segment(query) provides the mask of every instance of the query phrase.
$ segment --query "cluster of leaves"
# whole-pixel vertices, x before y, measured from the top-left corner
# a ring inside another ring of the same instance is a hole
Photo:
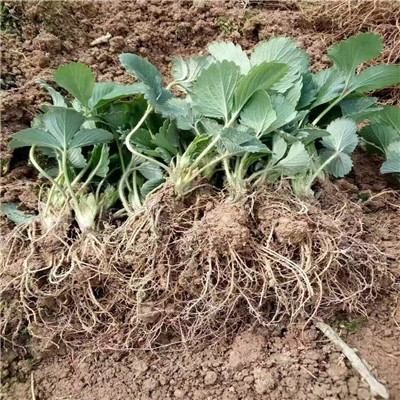
[[[209,56],[173,60],[173,82],[164,88],[162,76],[155,67],[146,60],[134,54],[122,54],[119,61],[139,82],[129,85],[121,85],[113,82],[97,83],[91,70],[82,64],[72,63],[61,67],[54,73],[54,81],[74,98],[70,101],[45,82],[39,82],[51,95],[54,104],[41,107],[44,113],[35,119],[31,128],[14,135],[11,147],[31,146],[31,161],[52,184],[48,194],[45,217],[53,221],[55,216],[73,212],[82,230],[94,226],[98,216],[119,200],[123,206],[116,214],[131,213],[140,208],[147,195],[165,182],[173,185],[177,196],[183,196],[202,181],[223,182],[233,198],[241,197],[248,189],[281,179],[289,179],[295,192],[300,196],[311,196],[313,182],[326,174],[341,178],[352,169],[351,155],[358,143],[357,124],[368,119],[373,122],[359,132],[369,150],[384,154],[387,160],[382,167],[381,173],[400,172],[399,108],[378,106],[376,98],[364,96],[368,92],[397,84],[400,80],[400,66],[380,65],[366,68],[357,73],[362,64],[380,55],[383,47],[381,37],[371,33],[363,33],[331,47],[328,54],[333,63],[332,67],[317,73],[311,73],[309,56],[290,39],[278,37],[259,43],[249,57],[238,44],[219,42],[208,45]],[[52,160],[48,169],[40,167],[35,156],[38,150]],[[183,96],[177,97],[169,90],[173,87],[180,90]]]

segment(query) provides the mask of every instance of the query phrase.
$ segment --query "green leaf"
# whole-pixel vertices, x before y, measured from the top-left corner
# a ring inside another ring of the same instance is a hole
[[[390,146],[390,144],[397,140],[400,140],[400,135],[395,129],[390,126],[379,124],[374,123],[365,127],[360,131],[360,135],[367,143],[367,150],[372,153],[377,153],[384,154],[386,149]]]
[[[253,129],[258,134],[265,131],[276,119],[277,117],[272,105],[270,97],[266,91],[260,90],[254,94],[244,107],[240,115],[240,123]]]
[[[288,64],[289,66],[293,66],[299,70],[304,71],[308,70],[310,62],[308,54],[302,49],[297,48],[295,40],[290,39],[283,37],[274,37],[266,41],[262,42],[256,45],[251,55],[251,65],[257,65],[266,62],[276,61],[280,63]]]
[[[310,64],[309,56],[305,50],[297,48],[294,40],[283,37],[274,37],[265,42],[262,42],[255,47],[251,56],[251,61],[252,65],[257,65],[263,62],[268,62],[275,61],[283,64],[287,64],[290,68],[286,76],[271,88],[280,93],[285,93],[298,78],[299,74],[308,71]]]
[[[310,107],[311,109],[328,102],[338,97],[343,91],[345,84],[345,78],[342,72],[336,68],[330,68],[319,72],[313,75],[313,81],[317,89],[317,96],[315,100]]]
[[[6,217],[17,225],[29,223],[37,217],[33,215],[28,215],[26,214],[22,211],[17,208],[17,204],[15,203],[3,203],[0,208],[1,213],[5,215]]]
[[[73,148],[75,149],[70,149],[68,152],[68,157],[69,161],[74,168],[84,168],[86,165],[86,160],[82,153],[82,149],[80,148]]]
[[[139,80],[149,87],[152,93],[156,98],[161,95],[162,89],[162,77],[157,68],[145,59],[134,54],[126,53],[120,55],[120,61],[124,68],[133,75]]]
[[[326,129],[330,134],[322,139],[322,143],[326,148],[340,152],[344,152],[348,154],[354,151],[358,143],[357,133],[357,126],[355,122],[349,119],[345,118],[340,118],[333,121],[328,125]]]
[[[132,96],[142,92],[143,86],[138,84],[124,85],[113,82],[99,82],[95,84],[93,92],[89,101],[89,108],[92,110],[105,105],[116,100]]]
[[[102,143],[106,143],[112,141],[114,137],[111,133],[105,130],[96,128],[94,129],[88,129],[79,131],[74,137],[70,143],[69,148],[78,148]]]
[[[53,79],[57,84],[65,89],[81,102],[83,105],[87,106],[95,84],[95,76],[89,67],[81,63],[71,63],[60,67],[54,72]]]
[[[175,57],[172,59],[173,65],[173,74],[175,82],[179,83],[182,88],[186,89],[190,88],[201,72],[209,66],[214,60],[210,57],[193,57],[186,61],[179,57]]]
[[[144,198],[146,198],[148,194],[154,190],[166,181],[165,180],[164,178],[160,178],[158,179],[154,179],[146,181],[140,188],[141,194]]]
[[[57,108],[59,109],[55,109],[44,117],[44,122],[48,130],[58,141],[61,145],[61,148],[66,149],[68,148],[70,142],[74,136],[79,130],[85,119],[81,114],[74,110],[62,108]]]
[[[394,142],[389,145],[385,152],[385,153],[387,160],[388,161],[384,162],[381,168],[381,172],[382,174],[391,173],[400,173],[400,140]]]
[[[362,63],[377,57],[381,54],[383,47],[383,41],[381,37],[373,33],[360,33],[360,34],[334,45],[328,52],[329,58],[333,61],[335,66],[344,73],[346,82],[349,82],[350,78],[354,75],[356,68]]]
[[[162,179],[163,177],[163,173],[160,167],[150,162],[144,162],[138,166],[137,169],[146,179],[151,180],[158,179]]]
[[[371,119],[376,122],[391,126],[392,127],[400,134],[400,108],[393,106],[383,106],[383,108],[380,112],[373,115],[372,115]]]
[[[276,119],[269,127],[264,133],[268,133],[280,128],[289,123],[295,118],[297,114],[296,109],[296,105],[291,103],[282,95],[272,95],[271,99],[274,109],[276,113]]]
[[[42,79],[38,79],[36,82],[42,87],[46,89],[50,95],[53,101],[53,105],[55,106],[62,107],[68,107],[68,105],[65,98],[51,86],[48,84]]]
[[[323,162],[325,162],[331,159],[329,163],[325,168],[327,172],[336,177],[341,177],[349,173],[353,164],[349,155],[353,152],[358,143],[357,130],[357,126],[354,121],[346,118],[340,118],[331,122],[326,129],[330,134],[330,135],[323,138],[321,142],[324,145],[325,149],[321,151],[320,155]]]
[[[349,155],[345,153],[337,153],[333,150],[323,149],[320,154],[321,161],[324,162],[333,156],[335,157],[324,169],[331,175],[337,178],[342,177],[349,173],[353,165],[353,163]]]
[[[393,86],[400,83],[400,66],[392,65],[380,65],[367,68],[357,75],[352,78],[349,86],[349,90],[353,91],[354,90],[361,93],[367,92],[388,87]]]
[[[238,66],[232,62],[223,61],[211,64],[207,69],[203,70],[194,84],[191,92],[194,110],[207,117],[224,118],[226,122],[233,106],[233,97],[235,89],[240,77],[240,70]]]
[[[288,65],[280,64],[273,62],[264,63],[254,66],[246,76],[242,78],[238,84],[234,94],[234,112],[236,113],[240,112],[250,98],[259,90],[266,90],[270,88],[287,74],[288,70]]]
[[[9,147],[14,149],[16,148],[36,145],[38,146],[49,147],[55,149],[62,148],[62,144],[53,136],[49,133],[45,131],[37,129],[30,128],[16,133],[12,136],[13,138],[10,143]]]
[[[280,160],[276,165],[275,169],[278,169],[283,175],[288,176],[293,176],[302,172],[306,171],[310,168],[311,162],[311,158],[302,143],[296,141],[290,148],[288,153],[286,157]]]
[[[276,163],[285,155],[287,148],[287,144],[285,140],[281,137],[277,135],[273,135],[272,153],[273,151],[272,160],[275,164]]]
[[[372,114],[383,109],[380,107],[375,107],[377,99],[373,97],[355,97],[353,98],[349,98],[344,100],[339,103],[342,111],[343,115],[354,120],[356,122],[361,122],[365,120],[371,118]]]
[[[191,157],[194,157],[200,154],[207,146],[210,142],[211,140],[211,136],[209,135],[199,135],[194,138],[194,139],[189,145],[185,152],[185,153]]]
[[[179,147],[180,142],[179,141],[179,135],[177,130],[176,125],[173,121],[165,120],[164,124],[158,133],[157,133],[152,141],[155,145],[165,149],[171,153],[175,155],[177,154],[177,150]]]
[[[242,75],[246,75],[249,71],[251,67],[250,61],[248,57],[240,45],[235,45],[231,42],[214,42],[208,46],[208,50],[213,57],[218,61],[222,61],[224,60],[233,62],[240,67],[241,73]]]
[[[302,143],[306,146],[314,142],[318,139],[322,138],[329,135],[329,134],[330,133],[325,130],[317,128],[311,127],[305,127],[296,132],[296,138],[297,138],[302,141]]]
[[[262,152],[265,153],[271,153],[267,146],[248,132],[239,130],[234,128],[224,128],[220,134],[221,138],[217,144],[217,148],[219,152],[223,154],[227,152],[231,154],[244,154],[245,152],[254,153]]]
[[[299,110],[300,109],[308,107],[316,98],[319,89],[313,79],[313,75],[308,71],[303,74],[303,83],[301,91],[301,95],[297,106]]]
[[[155,150],[156,146],[153,142],[153,138],[150,132],[146,129],[141,128],[132,136],[131,141],[132,143],[139,147],[142,147]]]
[[[91,169],[93,170],[97,167],[96,176],[104,178],[108,175],[109,171],[110,158],[109,154],[110,150],[109,146],[105,144],[101,144],[103,145],[95,146],[91,155]]]

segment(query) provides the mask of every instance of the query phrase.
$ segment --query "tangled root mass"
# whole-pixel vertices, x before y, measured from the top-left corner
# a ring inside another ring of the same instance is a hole
[[[16,337],[22,326],[22,316],[32,335],[53,343],[61,342],[74,346],[96,346],[100,349],[146,348],[208,337],[217,337],[235,332],[243,323],[256,321],[267,326],[282,319],[311,318],[321,312],[344,310],[366,313],[365,305],[376,297],[389,278],[385,256],[374,245],[363,240],[362,214],[358,206],[343,199],[333,208],[325,208],[320,204],[306,204],[281,189],[254,193],[240,202],[233,203],[225,196],[207,191],[194,193],[185,202],[176,200],[168,187],[154,194],[143,212],[129,219],[119,228],[99,233],[89,233],[71,240],[62,230],[40,238],[32,236],[39,228],[32,226],[8,239],[3,251],[3,296],[8,312],[3,313],[3,337]]]

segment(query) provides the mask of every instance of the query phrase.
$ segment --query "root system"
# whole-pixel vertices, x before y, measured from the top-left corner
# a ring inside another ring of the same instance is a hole
[[[366,314],[365,305],[374,299],[387,284],[390,277],[385,256],[377,247],[364,241],[362,213],[358,205],[336,195],[335,206],[324,207],[324,202],[311,204],[300,201],[283,188],[271,188],[252,194],[238,202],[232,202],[227,196],[206,190],[194,192],[184,201],[175,200],[171,188],[167,187],[151,195],[146,208],[119,227],[97,234],[92,232],[72,238],[65,230],[49,232],[38,240],[39,226],[32,225],[15,233],[3,249],[3,298],[5,310],[2,335],[14,340],[23,327],[47,344],[63,343],[73,346],[93,346],[101,350],[110,349],[149,348],[177,343],[190,343],[201,338],[216,338],[234,333],[245,323],[273,324],[285,318],[290,321],[306,318],[310,319],[319,314],[345,310]],[[15,314],[15,310],[23,310],[22,314]]]

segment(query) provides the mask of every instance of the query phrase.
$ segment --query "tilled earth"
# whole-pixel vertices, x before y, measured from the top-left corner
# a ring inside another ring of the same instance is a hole
[[[154,2],[146,1],[118,2],[41,2],[21,3],[5,2],[6,8],[2,18],[2,105],[2,201],[19,201],[26,210],[36,210],[37,181],[35,173],[27,165],[26,152],[16,152],[13,156],[7,148],[10,134],[28,126],[38,106],[47,98],[34,82],[39,78],[50,79],[53,70],[63,63],[81,61],[91,66],[100,80],[113,80],[126,83],[132,81],[119,64],[118,54],[124,52],[138,53],[154,63],[169,81],[172,57],[201,54],[208,43],[214,40],[233,40],[248,50],[259,41],[275,35],[285,35],[294,38],[309,52],[315,71],[330,65],[325,51],[338,37],[338,26],[312,14],[309,8],[286,2],[275,2],[248,4],[244,2]],[[43,354],[36,351],[35,340],[31,341],[26,354],[10,349],[2,350],[2,398],[15,400],[86,399],[277,399],[371,399],[368,387],[343,358],[312,325],[299,324],[291,327],[281,326],[271,329],[250,327],[231,340],[192,350],[182,348],[153,353],[137,351],[93,354],[60,348]],[[393,291],[371,307],[369,319],[357,316],[341,315],[330,320],[349,344],[357,349],[379,379],[388,386],[393,399],[400,399],[400,313],[398,292]],[[400,277],[400,200],[393,195],[381,195],[382,191],[400,189],[391,181],[378,177],[379,162],[358,151],[355,156],[355,169],[348,179],[335,183],[354,200],[367,191],[375,197],[365,204],[365,229],[371,239],[387,253],[398,285]],[[365,13],[364,25],[360,29],[375,29],[375,4],[371,2]],[[108,32],[112,35],[108,42],[94,46],[89,43]],[[387,92],[380,94],[385,101],[390,101]],[[355,2],[348,5],[356,10],[359,5]],[[7,222],[2,218],[2,228],[7,229]]]

